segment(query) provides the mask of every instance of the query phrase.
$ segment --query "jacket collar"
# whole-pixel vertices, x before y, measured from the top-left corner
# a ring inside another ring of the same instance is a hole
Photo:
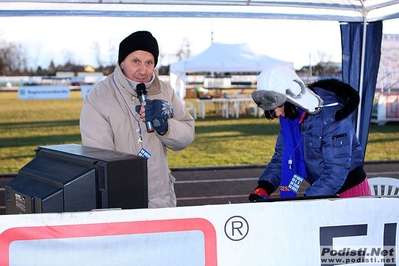
[[[124,92],[127,93],[131,95],[137,96],[136,92],[132,87],[127,78],[123,73],[119,65],[116,65],[114,72],[116,82],[120,84]],[[154,71],[154,80],[152,84],[147,88],[147,94],[152,95],[153,95],[157,94],[161,92],[161,88],[160,81],[157,74]]]

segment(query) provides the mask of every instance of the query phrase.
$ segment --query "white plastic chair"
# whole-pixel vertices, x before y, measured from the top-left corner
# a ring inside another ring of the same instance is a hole
[[[185,102],[187,110],[190,112],[191,110],[193,113],[193,117],[196,121],[197,119],[197,113],[196,108],[195,108],[193,103],[191,102]]]
[[[399,179],[388,177],[376,177],[374,178],[369,178],[368,181],[372,195],[380,196],[387,195],[399,195]]]

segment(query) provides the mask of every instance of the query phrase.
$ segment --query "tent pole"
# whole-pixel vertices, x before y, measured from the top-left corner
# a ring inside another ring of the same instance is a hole
[[[359,102],[359,106],[357,115],[356,132],[358,139],[360,139],[360,119],[362,107],[362,98],[363,84],[364,74],[365,54],[366,41],[367,27],[367,14],[364,14],[363,19],[364,17],[363,32],[362,49],[360,74],[359,87],[359,95],[360,99]]]

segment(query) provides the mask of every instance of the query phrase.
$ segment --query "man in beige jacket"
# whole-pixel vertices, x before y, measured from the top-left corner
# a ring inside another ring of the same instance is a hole
[[[148,31],[137,31],[126,37],[120,44],[119,49],[118,64],[113,73],[87,93],[83,103],[80,120],[80,127],[83,146],[88,146],[124,152],[145,157],[147,158],[148,174],[148,208],[172,207],[176,206],[176,196],[174,190],[174,179],[168,166],[167,148],[177,152],[187,147],[195,139],[194,120],[169,84],[160,80],[154,70],[158,60],[159,50],[157,40]],[[138,98],[137,88],[146,90],[147,101]],[[147,132],[148,121],[153,128],[154,132]]]

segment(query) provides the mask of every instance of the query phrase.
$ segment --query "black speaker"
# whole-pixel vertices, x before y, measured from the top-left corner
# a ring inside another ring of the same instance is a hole
[[[89,211],[95,209],[118,208],[125,209],[148,208],[147,158],[120,152],[89,147],[73,144],[65,145],[41,146],[35,149],[36,155],[29,163],[19,170],[18,175],[5,186],[6,214]]]

